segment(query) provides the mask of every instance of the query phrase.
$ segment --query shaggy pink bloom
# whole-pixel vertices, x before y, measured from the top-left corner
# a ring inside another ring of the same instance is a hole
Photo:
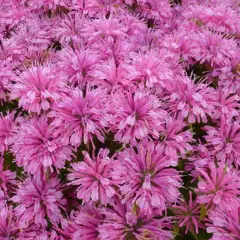
[[[201,205],[197,202],[197,198],[194,200],[193,200],[191,191],[189,191],[189,200],[187,203],[186,200],[181,201],[179,205],[175,206],[173,206],[173,209],[172,209],[175,215],[175,217],[174,217],[177,221],[179,225],[179,227],[185,227],[185,234],[187,234],[189,230],[190,231],[195,234],[195,233],[198,234],[199,232],[199,228],[203,228],[204,230],[204,226],[200,221],[200,215]]]
[[[219,66],[223,66],[229,63],[230,59],[236,55],[237,47],[236,42],[232,39],[228,38],[224,38],[221,34],[215,34],[209,31],[205,31],[196,35],[196,40],[198,44],[198,48],[195,49],[195,59],[201,63],[206,63],[211,65],[211,67]]]
[[[77,197],[85,202],[95,201],[99,201],[103,204],[106,204],[110,202],[112,197],[116,194],[115,186],[121,182],[122,169],[121,171],[121,163],[108,157],[109,151],[108,149],[100,149],[99,153],[95,159],[91,159],[88,153],[84,151],[83,153],[84,157],[84,161],[77,163],[72,163],[71,165],[73,169],[72,172],[68,176],[68,178],[71,182],[68,184],[79,186],[77,190]]]
[[[15,126],[14,117],[15,111],[12,111],[14,112],[9,113],[5,116],[0,116],[0,150],[2,153],[7,150],[8,150],[11,145],[13,144],[14,140],[13,131]]]
[[[8,87],[10,82],[15,76],[12,70],[12,65],[10,61],[8,61],[0,60],[0,103],[6,101]]]
[[[53,66],[48,65],[46,66],[34,66],[29,69],[25,71],[17,77],[16,82],[13,86],[10,94],[12,99],[16,99],[19,98],[19,106],[31,112],[40,114],[41,110],[49,110],[58,99],[59,101],[61,88],[63,87],[63,83],[60,77],[54,69],[53,71]]]
[[[201,175],[201,179],[199,180],[198,187],[195,191],[198,195],[198,202],[202,204],[206,203],[209,207],[213,204],[217,205],[222,204],[227,204],[229,200],[238,198],[240,194],[240,177],[239,172],[233,169],[226,168],[224,164],[221,162],[218,168],[214,163],[208,163],[208,171],[203,170],[205,169],[197,168],[197,170]]]
[[[172,86],[171,93],[169,101],[169,107],[172,113],[178,114],[183,118],[188,118],[189,123],[200,122],[200,121],[207,122],[207,115],[211,116],[214,110],[213,102],[215,102],[216,94],[214,89],[203,83],[194,83],[194,81],[189,78],[185,77],[185,78],[179,80]]]
[[[115,203],[112,208],[114,209],[106,208],[101,211],[105,216],[103,224],[100,224],[98,228],[99,233],[99,239],[102,240],[106,239],[110,240],[123,239],[133,239],[140,240],[144,239],[149,240],[168,240],[173,239],[173,235],[168,229],[171,225],[168,218],[158,219],[154,219],[155,215],[153,214],[146,216],[140,212],[134,212],[132,205],[128,202],[124,205],[120,203],[117,199]]]
[[[126,37],[127,35],[126,34],[127,28],[122,24],[121,23],[117,17],[103,18],[94,19],[89,25],[89,21],[84,28],[83,33],[83,37],[89,40],[87,40],[88,45],[90,45],[102,39],[106,41],[110,41],[112,40],[117,41],[115,40],[119,38],[121,39]]]
[[[69,95],[64,97],[62,102],[59,103],[50,114],[55,120],[50,124],[55,128],[54,131],[55,136],[60,136],[60,141],[67,145],[69,143],[77,148],[83,141],[86,144],[92,141],[94,134],[100,141],[104,142],[104,129],[108,126],[109,116],[107,105],[107,97],[106,92],[102,89],[91,90],[86,90],[86,93],[79,89],[74,89]]]
[[[238,121],[232,122],[227,122],[223,119],[222,119],[219,127],[216,127],[206,126],[205,129],[207,131],[207,135],[205,137],[207,144],[208,147],[211,152],[218,160],[227,162],[230,166],[233,162],[235,166],[239,166],[240,164],[240,125]]]
[[[171,53],[165,50],[159,51],[150,51],[146,53],[136,54],[132,56],[133,60],[132,64],[126,67],[129,71],[128,78],[137,82],[143,82],[146,86],[148,88],[159,86],[162,88],[167,88],[169,84],[173,84],[173,81],[172,81],[178,72],[179,67],[176,60]]]
[[[65,161],[71,158],[71,148],[64,146],[53,136],[54,130],[48,125],[48,119],[44,116],[39,117],[34,117],[28,120],[22,122],[17,130],[15,141],[12,149],[16,156],[16,161],[18,166],[23,166],[25,171],[32,173],[41,172],[42,169],[46,170],[49,166],[52,172],[53,167],[60,169],[64,167]]]
[[[98,208],[95,207],[91,205],[84,205],[86,206],[81,206],[80,210],[74,213],[74,225],[76,226],[76,230],[73,235],[72,239],[75,240],[81,239],[84,240],[94,240],[98,239],[99,234],[98,230],[98,226],[102,224],[103,220],[103,217]]]
[[[44,179],[39,175],[33,177],[29,177],[20,184],[15,196],[11,200],[18,205],[14,210],[17,217],[18,217],[20,226],[22,227],[26,227],[32,222],[38,225],[47,226],[47,222],[45,217],[48,217],[51,222],[55,223],[59,222],[61,215],[61,209],[64,209],[63,205],[65,205],[66,201],[63,196],[61,189],[60,181],[55,177],[50,177],[50,179]]]
[[[8,193],[10,190],[13,191],[12,187],[17,184],[16,176],[16,172],[13,172],[7,169],[5,169],[4,162],[4,158],[2,157],[0,157],[0,189],[3,190],[5,197],[8,197]]]
[[[168,203],[173,203],[177,201],[179,196],[179,189],[181,186],[181,179],[177,170],[171,168],[171,165],[177,165],[177,160],[171,159],[164,154],[163,146],[152,142],[146,142],[143,144],[139,144],[137,152],[130,148],[119,154],[118,159],[122,161],[122,165],[126,168],[126,173],[120,189],[124,197],[124,201],[130,199],[131,202],[137,204],[143,212],[150,215],[156,208],[159,214],[166,210]]]
[[[19,233],[18,222],[14,215],[13,214],[13,207],[11,206],[7,207],[5,207],[0,209],[0,239],[4,240],[7,239],[19,239],[18,236]]]
[[[93,83],[97,84],[102,85],[111,89],[117,88],[119,86],[124,86],[126,87],[131,85],[130,81],[128,80],[126,75],[127,75],[126,65],[122,64],[117,65],[115,59],[111,58],[106,61],[100,63],[96,65],[96,67],[95,71],[93,71],[92,75],[93,79]]]
[[[240,206],[239,202],[233,201],[229,201],[228,204],[222,204],[220,205],[209,213],[209,219],[213,222],[210,224],[208,224],[207,231],[209,233],[213,233],[212,240],[233,240],[240,239],[239,223],[240,221]]]
[[[165,154],[174,159],[178,159],[179,155],[183,157],[185,156],[186,152],[191,151],[192,149],[192,145],[191,147],[190,143],[193,142],[192,133],[188,130],[183,130],[186,125],[183,120],[178,119],[176,120],[170,117],[168,117],[166,122],[165,129],[161,134],[160,140],[161,138],[162,142],[162,143],[165,147]]]
[[[236,56],[232,57],[230,63],[218,68],[215,68],[212,73],[215,78],[217,76],[220,80],[219,79],[219,84],[223,89],[227,89],[231,92],[235,93],[236,92],[240,92],[240,52],[239,50],[236,54]]]
[[[81,49],[77,50],[73,50],[72,48],[65,48],[64,50],[60,52],[60,58],[58,64],[59,68],[62,69],[62,74],[67,78],[66,80],[73,84],[79,84],[79,86],[83,87],[89,79],[94,68],[94,66],[97,62],[98,60],[98,56],[93,51],[89,50],[85,50]]]
[[[215,104],[216,108],[213,115],[215,119],[217,119],[221,117],[229,121],[230,121],[235,117],[239,115],[238,107],[239,109],[240,105],[238,102],[240,99],[239,95],[235,93],[236,94],[231,93],[229,89],[223,89],[219,88],[217,92],[217,96],[218,98]]]
[[[141,13],[140,14],[149,19],[154,19],[160,21],[165,21],[172,16],[172,12],[171,7],[169,1],[165,0],[137,0],[137,1],[139,4],[139,8],[137,8],[137,11]]]
[[[201,173],[199,173],[196,169],[198,168],[205,169],[206,172],[208,168],[208,165],[211,161],[213,164],[214,160],[212,157],[211,152],[209,152],[205,145],[200,144],[193,147],[191,156],[188,157],[188,162],[186,162],[185,167],[185,171],[188,171],[193,178],[192,182],[193,181],[196,180],[199,176],[200,178]]]
[[[112,104],[114,106],[113,113],[113,118],[111,121],[112,126],[111,130],[115,133],[115,140],[125,143],[130,143],[136,145],[138,140],[145,138],[150,135],[158,140],[159,136],[159,132],[163,129],[162,125],[166,116],[166,112],[161,108],[161,103],[159,99],[154,95],[148,92],[138,90],[133,93],[126,91],[125,92],[119,91],[113,95]]]

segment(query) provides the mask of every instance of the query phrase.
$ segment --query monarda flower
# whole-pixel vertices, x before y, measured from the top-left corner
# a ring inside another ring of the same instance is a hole
[[[213,163],[209,163],[207,171],[201,168],[197,168],[200,174],[200,179],[198,183],[198,188],[195,190],[198,195],[198,202],[202,204],[206,204],[211,207],[212,205],[227,204],[231,199],[235,199],[239,198],[240,192],[240,179],[239,172],[233,169],[228,168],[227,169],[223,163],[220,163],[218,167]]]
[[[55,224],[60,221],[61,213],[61,208],[63,211],[66,202],[61,191],[61,187],[59,179],[50,176],[50,179],[46,179],[42,178],[40,174],[33,177],[28,177],[20,184],[15,196],[11,199],[14,203],[18,204],[14,211],[19,220],[20,227],[26,227],[32,223],[45,227],[47,223],[46,217],[53,223]]]
[[[179,227],[185,227],[185,234],[187,234],[189,230],[190,231],[195,234],[199,234],[199,228],[203,228],[204,230],[204,226],[200,221],[201,206],[197,201],[197,197],[194,201],[193,199],[191,190],[189,193],[189,200],[187,203],[186,200],[181,201],[180,204],[172,207],[172,211],[174,212],[174,219],[176,219],[178,224],[179,224]]]
[[[165,147],[165,154],[169,156],[170,158],[174,158],[176,159],[180,156],[184,157],[187,152],[192,150],[192,146],[190,144],[193,140],[191,132],[188,130],[183,130],[186,125],[183,120],[178,119],[176,120],[170,117],[168,117],[166,122],[165,129],[161,134],[160,138],[162,142],[162,143]]]
[[[198,83],[194,83],[194,81],[189,78],[185,77],[178,80],[176,82],[172,87],[169,101],[169,110],[175,114],[175,115],[179,115],[183,118],[188,118],[189,123],[200,122],[200,121],[207,122],[207,116],[209,115],[211,116],[214,110],[213,104],[216,98],[215,90],[202,82]]]
[[[73,146],[77,147],[83,142],[86,144],[92,142],[94,134],[100,141],[104,142],[104,132],[106,127],[108,126],[109,116],[107,105],[107,96],[106,92],[102,89],[90,90],[86,90],[86,93],[79,89],[73,89],[69,94],[69,96],[65,96],[62,102],[59,103],[50,114],[49,116],[53,117],[54,119],[51,125],[54,129],[55,136],[59,136],[61,141],[66,145],[70,143]]]
[[[158,86],[162,88],[168,88],[168,84],[173,84],[172,80],[173,80],[178,72],[179,67],[175,58],[174,60],[173,54],[165,50],[166,51],[162,50],[157,52],[155,51],[150,51],[146,53],[136,54],[130,57],[134,60],[126,67],[129,71],[128,78],[133,81],[140,82],[144,83],[147,88],[156,87]],[[177,66],[178,70],[173,68]],[[175,64],[174,62],[175,59]]]
[[[58,64],[59,68],[63,70],[62,71],[63,76],[66,76],[66,80],[70,82],[70,83],[74,85],[78,84],[79,86],[84,87],[84,86],[89,79],[91,75],[91,72],[95,69],[95,65],[98,61],[98,56],[93,51],[81,49],[77,49],[73,50],[72,48],[65,48],[64,50],[60,52],[60,54]]]
[[[221,161],[225,161],[226,163],[230,165],[234,162],[234,165],[238,167],[240,164],[240,125],[238,121],[232,122],[227,122],[223,119],[222,119],[219,127],[216,127],[206,126],[205,129],[207,131],[207,135],[205,137],[207,144],[206,144],[209,149],[209,150],[214,157],[215,155],[217,159]]]
[[[124,91],[126,92],[119,91],[114,94],[112,98],[112,102],[114,107],[112,111],[113,113],[113,118],[111,121],[112,126],[111,129],[115,134],[115,138],[116,140],[127,144],[128,143],[135,145],[137,144],[137,140],[141,140],[147,136],[151,136],[156,139],[160,138],[159,137],[159,133],[164,129],[162,125],[165,121],[166,113],[161,107],[161,103],[159,99],[154,95],[148,92],[137,90],[134,94],[129,91]]]
[[[210,65],[212,67],[224,66],[225,65],[230,61],[230,59],[236,55],[237,47],[236,43],[233,39],[229,38],[224,38],[221,34],[217,34],[213,33],[210,31],[205,31],[196,35],[196,42],[198,43],[198,47],[195,50],[195,59],[201,63],[205,63]]]
[[[41,170],[45,170],[48,168],[50,168],[52,172],[54,166],[56,169],[60,169],[64,167],[65,161],[70,159],[72,151],[71,148],[62,145],[59,140],[54,137],[52,127],[51,129],[49,125],[48,120],[44,115],[39,117],[34,117],[28,120],[22,121],[20,125],[17,130],[15,138],[15,142],[12,149],[16,156],[16,161],[18,166],[23,166],[26,172],[31,173],[41,172]]]
[[[72,181],[68,184],[79,186],[77,190],[77,197],[85,202],[95,201],[99,201],[103,204],[106,204],[110,202],[112,197],[116,194],[115,186],[121,183],[121,176],[122,172],[121,167],[121,163],[108,157],[109,150],[105,149],[100,149],[99,153],[95,159],[92,159],[87,152],[83,151],[84,159],[82,162],[76,163],[72,163],[71,165],[73,169],[72,172],[68,176],[69,181]]]
[[[208,216],[211,221],[211,222],[207,227],[207,231],[208,233],[212,233],[213,235],[211,239],[214,240],[233,240],[240,239],[239,225],[240,219],[240,206],[239,201],[230,201],[226,204],[222,204],[220,205],[209,213]]]
[[[7,150],[8,150],[10,146],[11,146],[14,141],[14,137],[13,132],[16,124],[15,124],[14,120],[14,116],[15,112],[14,111],[10,113],[9,113],[5,116],[1,115],[0,118],[0,150],[2,153]]]
[[[17,218],[14,216],[13,211],[13,206],[10,205],[0,209],[0,239],[18,239],[19,233],[19,226]]]
[[[117,200],[114,205],[112,209],[108,208],[102,209],[101,211],[105,218],[102,225],[101,223],[98,228],[99,233],[99,239],[102,240],[106,239],[110,240],[123,239],[133,239],[140,240],[144,239],[149,240],[168,240],[173,239],[173,235],[168,229],[171,225],[168,218],[162,219],[153,219],[157,215],[152,214],[147,216],[142,213],[141,212],[137,213],[133,211],[133,206],[128,202],[124,204]]]
[[[178,189],[181,187],[181,179],[177,170],[170,167],[172,165],[177,165],[177,160],[171,159],[164,154],[164,146],[152,142],[146,142],[143,144],[139,144],[136,151],[131,148],[127,149],[119,154],[118,158],[126,169],[124,180],[119,188],[124,196],[123,201],[127,201],[128,199],[134,204],[138,205],[143,212],[149,215],[155,210],[157,210],[159,214],[166,210],[168,203],[173,203],[177,201],[180,194]]]
[[[99,208],[97,208],[90,204],[87,204],[83,206],[82,205],[79,211],[74,212],[73,216],[74,224],[76,228],[76,230],[73,234],[73,240],[81,239],[84,240],[94,240],[98,239],[99,235],[98,226],[102,224],[104,219],[102,214],[101,213]]]
[[[61,80],[60,76],[58,76],[56,71],[53,70],[53,66],[48,65],[44,66],[34,66],[20,74],[16,79],[12,87],[11,95],[11,99],[19,99],[19,107],[22,107],[30,112],[32,112],[40,114],[41,110],[45,111],[51,109],[54,103],[59,100],[60,96],[60,90],[63,86],[63,82]]]

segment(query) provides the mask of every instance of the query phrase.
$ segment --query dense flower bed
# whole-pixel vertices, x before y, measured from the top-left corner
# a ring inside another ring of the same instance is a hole
[[[240,5],[238,0],[184,0],[180,1],[156,0],[0,0],[0,176],[0,239],[53,240],[61,239],[86,240],[168,240],[172,239],[227,240],[240,239],[240,51]]]

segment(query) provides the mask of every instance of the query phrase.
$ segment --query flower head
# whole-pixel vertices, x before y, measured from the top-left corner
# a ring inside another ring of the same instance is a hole
[[[18,205],[14,210],[15,213],[19,220],[19,224],[23,227],[26,227],[32,223],[42,226],[47,226],[47,222],[46,217],[53,223],[59,222],[61,214],[61,210],[66,203],[66,201],[63,196],[61,189],[60,181],[55,177],[50,177],[50,179],[44,179],[39,175],[35,175],[37,176],[27,178],[20,184],[15,196],[12,197],[12,201]]]
[[[238,121],[231,122],[227,122],[223,119],[221,119],[219,127],[216,127],[206,126],[205,129],[207,132],[207,136],[206,134],[205,138],[207,142],[207,145],[212,155],[216,157],[218,160],[227,162],[230,166],[234,162],[235,166],[239,166],[240,164],[240,125]]]
[[[99,234],[99,239],[107,239],[111,240],[120,239],[134,239],[139,240],[143,239],[150,240],[169,240],[173,238],[172,233],[168,229],[170,225],[169,219],[154,219],[155,215],[146,216],[140,212],[138,213],[133,213],[133,206],[128,202],[123,205],[118,199],[114,204],[113,209],[102,209],[101,213],[102,212],[105,217],[103,224],[100,224],[98,228]]]
[[[171,159],[164,154],[163,146],[152,142],[145,142],[144,144],[138,145],[137,152],[130,148],[119,154],[118,159],[122,161],[122,165],[126,167],[125,179],[120,188],[121,191],[124,196],[124,201],[129,199],[134,204],[138,205],[142,211],[149,215],[155,210],[157,209],[159,214],[166,210],[167,204],[176,202],[179,196],[178,188],[181,188],[181,178],[177,171],[170,166],[177,164],[177,160]]]
[[[86,145],[89,141],[92,141],[94,134],[100,141],[104,141],[103,133],[104,135],[104,129],[108,126],[109,116],[107,105],[107,97],[106,92],[102,89],[91,90],[87,90],[85,94],[82,90],[78,89],[73,89],[69,94],[69,96],[65,96],[63,100],[57,105],[51,113],[50,116],[54,118],[53,122],[51,124],[54,129],[55,136],[60,136],[61,140],[64,144],[70,144],[76,147],[78,147],[83,141]]]
[[[175,215],[175,217],[174,217],[177,221],[179,225],[179,227],[185,227],[185,234],[187,234],[189,230],[190,231],[197,234],[199,233],[199,227],[204,229],[204,225],[201,223],[200,222],[200,216],[201,206],[197,201],[197,197],[194,201],[193,199],[191,190],[190,192],[189,190],[189,200],[187,203],[186,200],[181,201],[179,205],[173,206],[173,208],[172,208]]]
[[[202,204],[206,203],[208,206],[215,205],[223,204],[227,204],[230,199],[237,199],[240,194],[240,177],[238,171],[232,169],[226,168],[224,164],[220,163],[218,168],[213,162],[208,164],[209,167],[208,172],[198,167],[197,170],[201,174],[201,178],[198,184],[196,191],[198,195],[198,202]]]
[[[239,202],[235,201],[229,201],[228,204],[222,204],[220,205],[209,213],[209,219],[211,220],[211,224],[208,224],[207,231],[209,233],[213,233],[212,240],[222,240],[220,239],[228,240],[232,240],[239,239],[240,237],[239,227],[240,217],[240,206]]]
[[[163,129],[162,124],[167,113],[161,108],[161,103],[159,99],[154,95],[149,92],[137,90],[134,94],[128,91],[121,92],[119,91],[113,95],[112,101],[114,106],[113,113],[112,126],[111,130],[115,133],[115,139],[121,142],[126,143],[136,144],[138,140],[145,138],[150,135],[157,139],[159,136],[159,132]]]
[[[115,186],[119,185],[121,178],[121,165],[119,161],[108,158],[109,150],[105,149],[100,149],[99,153],[95,159],[91,159],[87,152],[83,152],[84,156],[84,161],[77,163],[72,163],[71,165],[73,169],[72,173],[68,174],[68,179],[71,181],[70,184],[79,186],[77,190],[77,197],[85,202],[95,201],[99,201],[103,204],[106,204],[110,202],[112,197],[116,194]]]
[[[19,166],[23,166],[25,171],[32,173],[41,172],[41,170],[46,170],[49,166],[52,171],[54,166],[57,170],[63,168],[66,160],[70,159],[71,154],[72,150],[68,147],[63,145],[60,141],[53,136],[53,131],[49,125],[48,120],[44,115],[39,117],[34,117],[28,120],[23,121],[20,125],[17,130],[16,136],[16,140],[12,148],[12,149],[16,156],[16,161]]]
[[[51,109],[54,103],[60,99],[60,89],[62,88],[63,84],[61,80],[60,76],[58,76],[56,71],[50,66],[34,66],[29,69],[25,71],[17,77],[16,82],[12,87],[11,96],[12,99],[16,99],[19,98],[19,106],[31,112],[40,114],[41,110],[45,111]]]

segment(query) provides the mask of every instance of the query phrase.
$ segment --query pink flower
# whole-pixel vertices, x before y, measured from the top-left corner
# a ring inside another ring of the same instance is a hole
[[[81,206],[80,210],[74,213],[74,223],[76,227],[76,230],[73,235],[72,239],[75,240],[79,239],[88,240],[95,240],[99,238],[98,226],[102,224],[103,220],[103,216],[100,212],[100,209],[88,204],[84,206]]]
[[[170,91],[171,93],[169,101],[169,107],[171,112],[175,113],[175,115],[179,115],[183,118],[188,118],[189,123],[200,122],[200,121],[207,122],[207,116],[209,115],[211,116],[214,110],[213,104],[215,101],[215,93],[214,89],[203,83],[194,83],[194,81],[186,77],[176,81],[176,85],[175,83]]]
[[[4,158],[2,157],[0,157],[0,190],[2,190],[3,191],[6,198],[9,197],[9,193],[12,193],[14,191],[13,187],[18,183],[16,179],[16,172],[13,172],[7,169],[5,169],[4,162]]]
[[[19,228],[18,227],[18,222],[16,218],[13,214],[13,207],[11,206],[7,207],[5,207],[0,209],[0,239],[9,239],[13,238],[14,239],[18,237]]]
[[[239,239],[240,237],[239,227],[240,217],[240,206],[239,202],[233,201],[229,201],[228,204],[222,204],[220,205],[209,213],[209,219],[211,220],[211,224],[208,224],[207,231],[209,233],[213,233],[212,240],[232,240]]]
[[[122,161],[122,164],[126,169],[124,180],[119,188],[124,196],[124,201],[129,199],[134,204],[138,205],[143,212],[149,215],[155,210],[160,214],[167,209],[167,204],[177,202],[179,195],[178,189],[181,187],[181,178],[177,171],[170,166],[177,164],[177,160],[171,159],[164,154],[163,146],[152,142],[146,142],[143,144],[139,144],[136,152],[131,148],[127,149],[121,153],[119,153],[118,159]]]
[[[91,75],[91,72],[96,68],[94,67],[98,60],[98,56],[94,52],[90,50],[78,49],[74,50],[71,48],[65,48],[64,50],[60,52],[60,58],[58,64],[58,68],[62,69],[62,73],[70,83],[74,85],[79,84],[79,86],[83,87],[89,80]]]
[[[151,136],[158,140],[160,131],[163,129],[162,125],[166,116],[166,112],[161,108],[161,103],[157,97],[150,92],[137,90],[133,93],[126,91],[120,91],[116,92],[113,96],[112,102],[114,107],[113,112],[113,118],[111,121],[112,126],[111,129],[115,134],[115,140],[125,143],[130,143],[136,145],[138,140]]]
[[[229,60],[235,56],[237,50],[237,46],[235,41],[232,39],[228,38],[224,38],[221,34],[217,34],[213,33],[210,31],[205,31],[196,35],[196,40],[198,44],[198,48],[195,49],[195,59],[201,63],[205,63],[210,64],[211,67],[222,66],[228,64]]]
[[[18,205],[14,210],[15,213],[19,220],[20,227],[26,227],[32,223],[43,226],[47,226],[47,222],[45,217],[49,218],[50,222],[55,223],[59,222],[61,214],[61,210],[66,203],[66,201],[63,197],[61,189],[60,181],[55,177],[50,177],[50,179],[43,179],[40,175],[36,175],[33,177],[28,177],[20,184],[15,196],[12,197],[12,201]]]
[[[125,64],[119,64],[118,66],[114,58],[111,58],[106,61],[100,62],[100,63],[96,65],[96,69],[94,70],[92,74],[92,78],[93,84],[103,85],[105,87],[112,89],[119,87],[124,87],[122,88],[132,85],[127,77],[127,70]]]
[[[184,157],[187,152],[192,150],[192,145],[191,147],[190,143],[193,142],[192,133],[188,130],[183,130],[186,125],[183,120],[179,119],[175,120],[169,116],[166,121],[165,129],[161,134],[160,140],[161,138],[162,142],[162,143],[165,147],[165,154],[172,158],[178,159],[179,155],[183,157]]]
[[[32,67],[21,74],[17,77],[16,82],[12,87],[11,96],[12,99],[16,99],[19,98],[19,106],[31,112],[40,114],[41,110],[45,111],[51,109],[54,103],[59,100],[61,87],[63,87],[60,76],[58,76],[56,71],[54,71],[52,66],[48,65],[49,66],[44,66]]]
[[[132,63],[125,67],[129,70],[128,77],[130,80],[138,82],[143,82],[146,86],[148,88],[160,86],[162,88],[168,88],[168,84],[173,84],[173,80],[177,73],[179,75],[179,67],[175,58],[174,60],[173,54],[165,50],[160,51],[150,51],[146,53],[142,53],[131,56],[133,59]]]
[[[53,172],[53,166],[57,169],[63,168],[66,160],[70,159],[72,151],[71,148],[62,145],[58,139],[54,138],[53,133],[55,132],[50,127],[47,119],[44,115],[40,117],[34,117],[28,120],[23,121],[18,128],[17,131],[14,145],[13,145],[12,149],[16,156],[16,161],[18,166],[23,166],[25,171],[29,173],[39,173],[43,170],[45,170],[49,167]]]
[[[217,92],[218,98],[215,104],[216,108],[216,109],[214,112],[214,118],[218,119],[219,118],[223,118],[229,121],[230,121],[235,117],[239,115],[239,111],[236,109],[239,107],[239,103],[238,102],[240,99],[239,95],[235,93],[236,94],[231,93],[229,89],[222,89],[220,88]]]
[[[124,205],[120,203],[117,199],[114,205],[112,209],[106,208],[101,211],[105,216],[103,223],[99,225],[98,229],[99,233],[99,239],[102,240],[106,239],[110,240],[123,239],[134,239],[139,240],[143,239],[166,240],[174,239],[172,233],[167,229],[171,226],[168,218],[158,219],[154,219],[155,215],[146,216],[140,212],[133,212],[133,206],[128,202]]]
[[[170,3],[166,0],[137,0],[137,1],[139,4],[139,8],[137,9],[140,13],[140,14],[149,19],[154,19],[160,21],[165,21],[172,16],[172,13]]]
[[[107,97],[106,92],[102,89],[91,90],[86,90],[86,93],[79,89],[75,89],[69,92],[69,96],[65,96],[62,101],[56,106],[49,116],[53,117],[54,119],[51,125],[54,129],[55,136],[60,136],[60,140],[65,144],[70,144],[76,147],[78,147],[83,141],[86,145],[89,141],[93,142],[92,141],[94,134],[100,141],[104,142],[104,136],[103,138],[105,128],[108,126],[109,116],[107,105]]]
[[[12,145],[14,141],[14,137],[13,133],[15,126],[14,117],[15,111],[9,113],[5,116],[0,116],[0,150],[2,153],[7,150],[8,150],[11,145]]]
[[[72,163],[71,165],[73,169],[72,172],[68,176],[68,178],[71,182],[68,184],[79,186],[77,190],[77,197],[85,202],[95,201],[99,201],[103,204],[108,204],[116,193],[115,187],[121,182],[121,176],[122,172],[121,167],[121,163],[108,157],[109,150],[105,149],[100,149],[99,153],[95,159],[91,159],[88,153],[84,151],[83,153],[84,157],[84,161],[77,163]]]
[[[230,166],[233,162],[234,163],[236,167],[240,165],[240,125],[238,121],[231,122],[227,122],[223,119],[222,119],[219,127],[216,127],[206,126],[205,129],[207,131],[207,135],[205,137],[207,144],[212,155],[215,156],[218,160],[227,162]]]
[[[227,204],[230,199],[237,199],[240,194],[240,179],[239,172],[233,169],[226,168],[224,164],[220,163],[218,168],[214,163],[209,163],[208,166],[209,166],[208,171],[206,171],[198,167],[197,170],[201,174],[201,178],[198,184],[198,188],[195,190],[198,195],[198,202],[202,204],[207,204],[208,206],[215,205]]]
[[[185,234],[187,234],[189,230],[190,231],[195,234],[198,234],[199,232],[199,228],[203,228],[204,230],[204,226],[201,222],[200,215],[201,205],[197,202],[197,198],[194,200],[193,200],[191,191],[189,191],[189,200],[187,203],[186,200],[181,201],[179,205],[173,206],[173,209],[172,209],[175,215],[175,217],[174,217],[177,221],[179,225],[179,227],[185,227]]]

